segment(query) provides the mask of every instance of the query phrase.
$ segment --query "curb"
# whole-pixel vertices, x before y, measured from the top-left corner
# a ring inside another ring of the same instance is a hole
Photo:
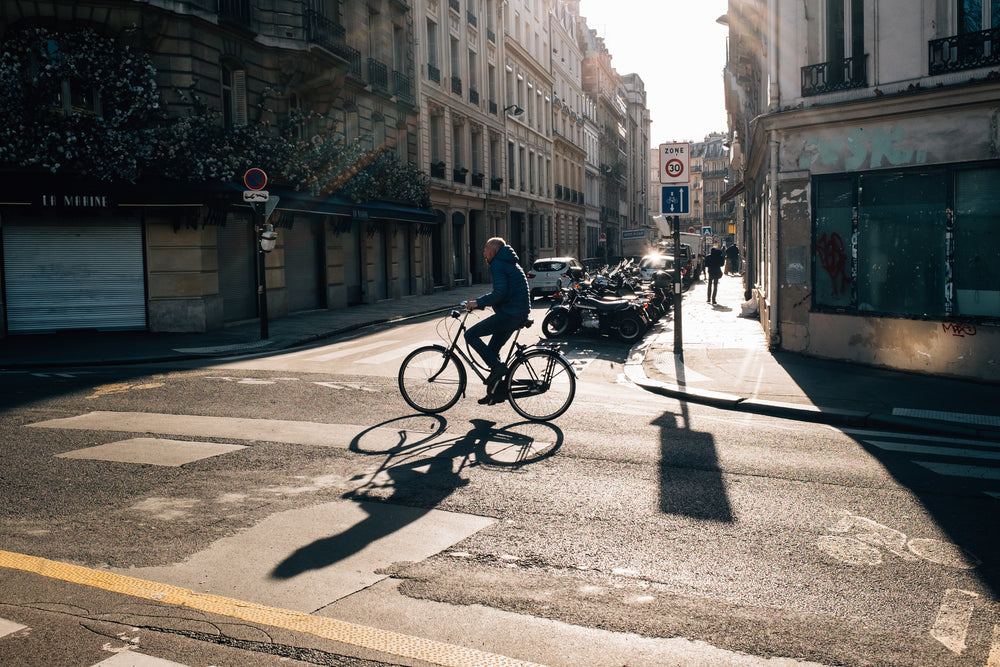
[[[917,433],[1000,441],[1000,429],[989,427],[979,427],[951,422],[916,418],[828,407],[806,405],[751,398],[715,391],[692,388],[651,379],[646,376],[643,366],[647,350],[652,344],[641,340],[630,351],[623,370],[627,379],[644,390],[680,400],[703,404],[718,408],[788,419],[855,428],[891,429]]]

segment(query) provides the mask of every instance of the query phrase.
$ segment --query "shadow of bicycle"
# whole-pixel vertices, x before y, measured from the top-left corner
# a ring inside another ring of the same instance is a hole
[[[398,465],[408,460],[433,458],[442,456],[460,460],[459,469],[467,465],[485,465],[514,468],[536,462],[554,455],[563,444],[564,434],[557,426],[547,422],[522,421],[498,427],[494,421],[478,419],[471,420],[472,428],[461,434],[447,432],[448,421],[441,415],[411,415],[391,419],[363,430],[349,444],[350,451],[367,454],[390,454],[383,467]]]

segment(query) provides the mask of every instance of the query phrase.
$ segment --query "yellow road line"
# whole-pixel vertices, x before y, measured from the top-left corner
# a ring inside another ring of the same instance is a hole
[[[200,594],[186,589],[36,557],[0,550],[0,567],[25,571],[51,578],[160,602],[312,635],[337,642],[439,665],[459,667],[540,667],[531,663],[473,649],[299,612],[212,595]]]

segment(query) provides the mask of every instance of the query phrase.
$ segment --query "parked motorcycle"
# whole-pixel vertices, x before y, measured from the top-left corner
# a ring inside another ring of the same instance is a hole
[[[644,313],[644,308],[633,299],[606,299],[582,292],[582,288],[576,284],[560,285],[561,302],[552,306],[542,322],[542,333],[548,338],[557,338],[567,336],[580,331],[605,335],[613,335],[623,342],[634,343],[644,334],[650,323]]]

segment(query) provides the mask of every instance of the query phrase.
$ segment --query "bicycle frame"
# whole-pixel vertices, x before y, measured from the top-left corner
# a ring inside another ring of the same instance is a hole
[[[457,309],[451,311],[450,317],[459,320],[459,325],[454,336],[448,346],[444,364],[442,364],[442,371],[449,356],[456,355],[468,365],[481,380],[485,382],[489,370],[484,363],[476,360],[473,351],[469,349],[467,341],[464,351],[459,342],[464,339],[464,333],[467,329],[466,324],[468,316],[472,312],[463,308],[464,313],[460,313]],[[511,362],[517,354],[522,352],[530,346],[519,344],[517,340],[521,331],[525,328],[522,324],[514,333],[503,365],[509,368]]]

